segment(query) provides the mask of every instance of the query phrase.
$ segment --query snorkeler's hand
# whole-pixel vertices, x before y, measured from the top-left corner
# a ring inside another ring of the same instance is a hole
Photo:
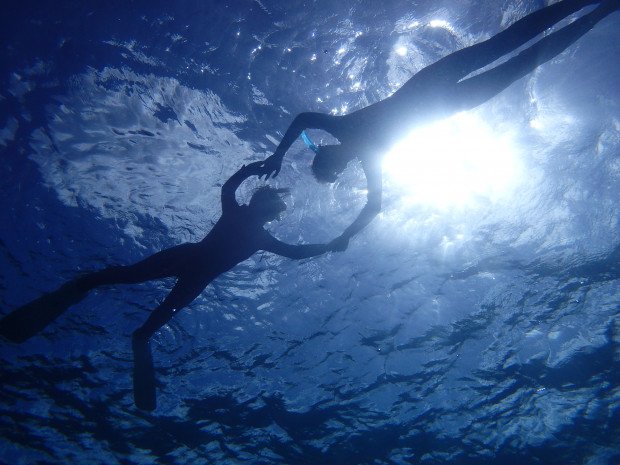
[[[264,161],[257,161],[247,165],[243,165],[240,171],[242,171],[244,175],[249,176],[261,176],[263,172],[262,166],[263,162]]]
[[[280,171],[283,157],[277,154],[273,154],[264,161],[261,168],[262,172],[261,177],[264,175],[266,180],[272,177],[276,177]]]
[[[332,240],[328,245],[328,249],[335,252],[342,252],[346,250],[348,246],[349,242],[349,236],[343,235],[342,235]]]

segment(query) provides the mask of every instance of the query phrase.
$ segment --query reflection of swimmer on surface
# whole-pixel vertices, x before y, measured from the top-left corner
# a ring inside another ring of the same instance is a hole
[[[382,193],[382,158],[392,146],[418,126],[476,107],[499,93],[511,84],[562,52],[613,11],[620,8],[620,0],[608,0],[601,2],[590,0],[563,0],[526,16],[492,38],[448,55],[418,72],[390,97],[350,114],[339,116],[316,113],[301,113],[293,121],[273,155],[266,160],[264,167],[266,172],[275,176],[279,173],[284,155],[295,140],[307,128],[322,129],[337,138],[340,144],[317,147],[303,134],[304,140],[315,153],[312,168],[315,177],[322,182],[333,182],[355,156],[360,159],[367,181],[367,202],[357,218],[337,240],[341,249],[345,249],[350,238],[368,224],[380,212]],[[464,79],[471,73],[516,50],[563,19],[588,5],[601,3],[596,9],[557,31],[541,39],[504,63],[480,74]]]
[[[245,260],[259,250],[263,250],[294,259],[308,258],[332,250],[332,246],[322,244],[290,245],[277,240],[262,227],[265,223],[275,220],[287,207],[278,195],[285,190],[263,187],[254,193],[248,205],[239,206],[235,198],[235,193],[240,184],[248,177],[262,174],[261,162],[255,162],[240,169],[224,184],[221,191],[222,211],[221,217],[205,238],[200,243],[187,243],[159,252],[132,266],[113,266],[68,282],[59,289],[21,307],[0,320],[0,333],[12,342],[23,342],[43,329],[70,306],[82,300],[90,290],[100,286],[115,284],[130,284],[176,276],[178,280],[164,301],[152,312],[145,324],[133,333],[134,371],[134,396],[136,405],[141,409],[153,410],[156,405],[154,372],[148,339],[161,327],[167,323],[176,312],[191,303],[213,279]]]

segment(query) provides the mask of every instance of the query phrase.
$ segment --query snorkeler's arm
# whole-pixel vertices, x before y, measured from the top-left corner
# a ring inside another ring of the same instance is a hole
[[[266,159],[262,167],[263,173],[267,178],[277,176],[281,168],[282,161],[287,151],[293,143],[305,129],[322,129],[333,134],[333,130],[334,122],[336,117],[320,113],[307,112],[297,115],[287,130],[280,143],[276,149],[273,155]]]
[[[239,205],[236,200],[235,193],[242,182],[249,177],[255,175],[259,176],[262,172],[261,166],[263,161],[258,161],[248,165],[244,165],[223,184],[221,191],[222,212],[238,207]]]
[[[323,254],[331,250],[327,244],[311,244],[293,245],[282,242],[267,233],[266,234],[265,243],[260,249],[289,258],[294,259],[301,259],[308,258]]]
[[[346,242],[343,249],[343,242],[356,234],[369,224],[381,210],[382,192],[382,172],[380,160],[373,161],[362,161],[362,165],[367,179],[367,202],[353,223],[345,230],[341,236],[333,241],[334,247],[340,247],[343,251],[346,246]]]

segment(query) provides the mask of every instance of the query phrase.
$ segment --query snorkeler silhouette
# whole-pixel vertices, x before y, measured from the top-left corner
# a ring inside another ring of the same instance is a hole
[[[21,343],[38,333],[72,305],[82,300],[90,290],[100,286],[115,284],[131,284],[170,277],[177,277],[178,281],[165,299],[151,314],[143,326],[133,332],[132,341],[134,360],[134,399],[137,407],[150,411],[156,407],[155,378],[149,342],[149,338],[172,318],[175,313],[191,303],[211,281],[260,250],[266,251],[293,259],[302,259],[319,255],[337,248],[324,244],[290,245],[277,240],[264,229],[263,225],[278,218],[287,207],[279,195],[287,190],[268,187],[259,188],[252,196],[249,205],[240,206],[235,199],[235,191],[246,178],[263,174],[259,161],[243,167],[227,180],[221,190],[222,215],[206,237],[199,243],[186,243],[157,253],[131,266],[114,266],[81,277],[67,283],[57,290],[21,307],[0,320],[0,334],[12,342]]]
[[[490,39],[450,54],[418,72],[390,97],[347,115],[337,116],[319,113],[301,113],[294,119],[273,155],[266,160],[263,168],[267,177],[279,174],[284,154],[301,133],[306,143],[315,153],[311,171],[319,182],[334,182],[350,161],[357,157],[361,162],[367,181],[367,202],[355,221],[336,240],[340,249],[345,249],[350,238],[368,224],[380,212],[382,193],[382,158],[392,146],[418,126],[448,117],[453,114],[473,108],[485,102],[540,65],[558,55],[620,6],[620,0],[593,1],[589,0],[564,0],[528,15]],[[601,3],[597,8],[556,32],[550,34],[503,63],[478,75],[464,79],[471,73],[516,50],[563,19],[588,5]],[[340,145],[315,146],[303,131],[308,128],[325,130],[338,139]]]

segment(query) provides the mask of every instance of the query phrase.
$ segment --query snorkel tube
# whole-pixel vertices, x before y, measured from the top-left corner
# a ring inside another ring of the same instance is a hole
[[[319,147],[314,144],[309,138],[305,132],[306,131],[302,131],[301,135],[303,140],[306,144],[313,152],[318,153],[319,149]]]

